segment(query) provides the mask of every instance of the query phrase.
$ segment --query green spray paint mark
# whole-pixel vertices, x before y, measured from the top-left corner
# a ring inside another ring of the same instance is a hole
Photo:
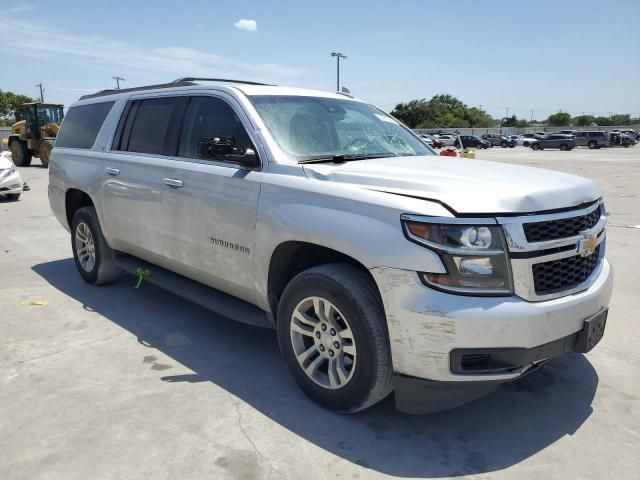
[[[151,274],[150,270],[139,267],[140,268],[137,268],[136,272],[138,276],[138,281],[135,287],[136,289],[139,288],[144,278],[145,279],[152,275]]]

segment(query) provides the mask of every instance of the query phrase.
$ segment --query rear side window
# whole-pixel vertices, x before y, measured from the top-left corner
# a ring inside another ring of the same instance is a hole
[[[169,125],[179,100],[175,98],[156,98],[152,99],[138,100],[132,102],[120,133],[120,138],[116,150],[161,155],[167,153],[167,140],[173,136],[169,134]]]
[[[71,107],[65,117],[61,128],[55,143],[56,147],[91,149],[102,126],[106,117],[113,106],[115,102],[104,102],[94,104]]]

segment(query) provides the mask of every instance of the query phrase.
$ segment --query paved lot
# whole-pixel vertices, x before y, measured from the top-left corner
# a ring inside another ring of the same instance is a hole
[[[608,256],[616,271],[614,298],[604,340],[590,355],[567,355],[521,381],[502,388],[490,396],[452,412],[423,416],[409,416],[395,412],[391,399],[363,413],[347,417],[324,411],[305,399],[288,376],[280,360],[273,332],[236,324],[146,284],[136,291],[132,277],[102,288],[86,286],[74,269],[68,235],[51,215],[46,197],[47,171],[34,166],[20,170],[33,189],[16,202],[0,202],[0,479],[204,478],[227,479],[357,479],[391,477],[561,478],[590,479],[640,479],[640,321],[639,314],[640,228],[626,228],[640,225],[640,147],[625,149],[532,152],[526,148],[480,151],[479,158],[538,166],[581,174],[597,181],[604,193],[610,215]]]

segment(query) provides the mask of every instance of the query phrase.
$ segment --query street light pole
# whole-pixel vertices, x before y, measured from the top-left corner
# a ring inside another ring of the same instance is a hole
[[[336,87],[336,91],[340,91],[340,59],[342,58],[346,60],[348,56],[340,52],[332,52],[331,55],[332,57],[336,57],[337,63],[337,72]]]
[[[127,80],[123,77],[118,76],[114,76],[113,79],[116,80],[116,84],[117,88],[115,89],[119,90],[120,88],[120,81],[125,81]]]

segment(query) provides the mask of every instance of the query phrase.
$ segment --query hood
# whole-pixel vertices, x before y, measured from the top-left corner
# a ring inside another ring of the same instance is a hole
[[[431,156],[401,157],[355,161],[340,164],[308,164],[303,167],[308,178],[350,184],[356,187],[442,202],[455,212],[461,214],[496,214],[537,212],[572,207],[596,200],[602,195],[592,181],[578,176],[542,169],[502,163],[450,157]]]
[[[10,155],[6,156],[3,154],[6,152],[2,152],[1,154],[0,152],[0,170],[3,170],[11,167],[13,164],[12,160]]]

